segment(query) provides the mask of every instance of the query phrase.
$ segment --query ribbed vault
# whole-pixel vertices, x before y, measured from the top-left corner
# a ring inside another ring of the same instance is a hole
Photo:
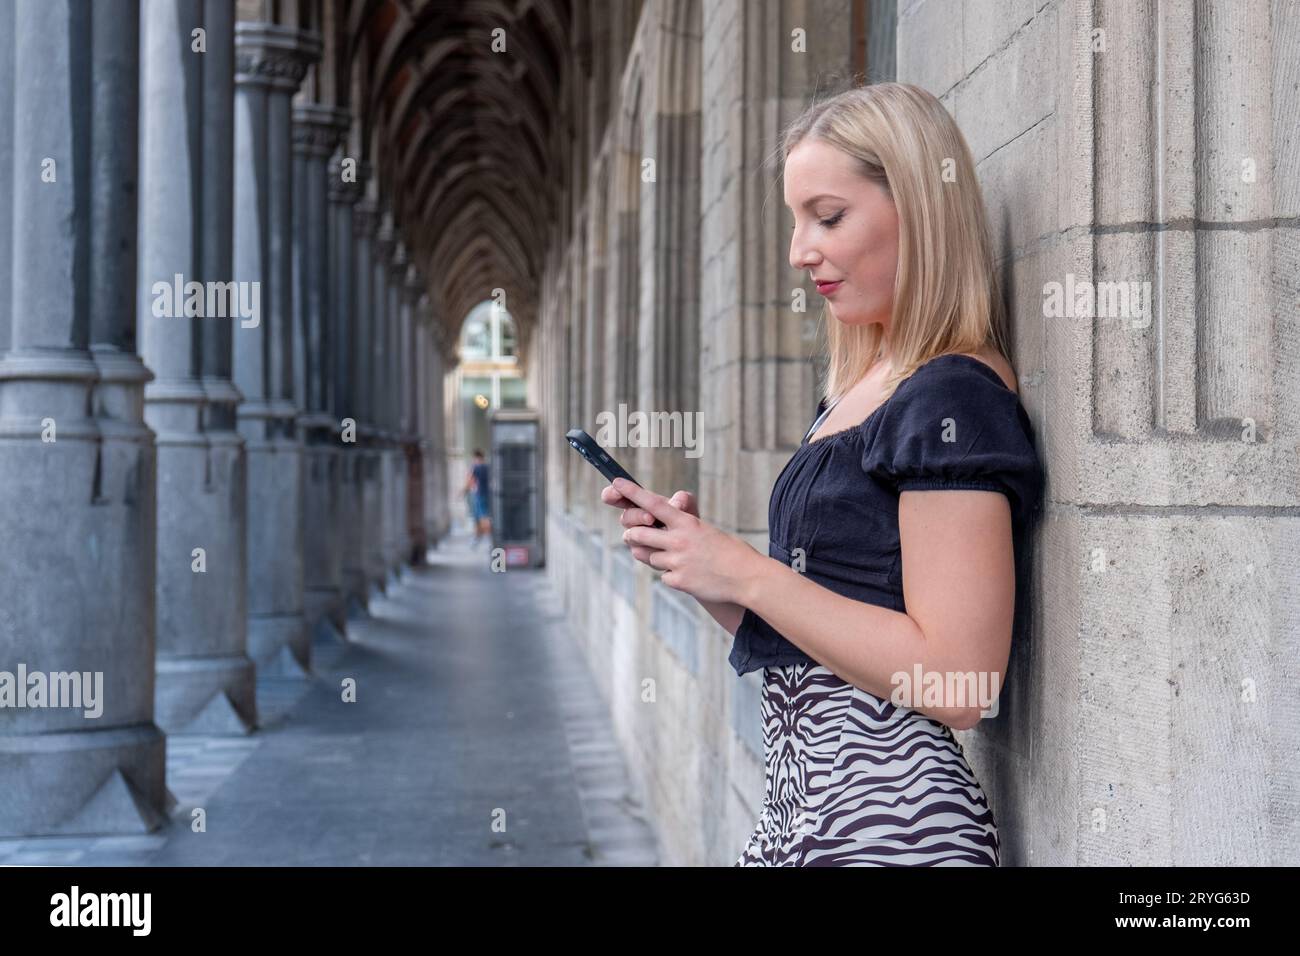
[[[517,323],[520,340],[526,343],[534,323],[547,235],[558,214],[570,120],[564,107],[567,70],[589,69],[592,22],[605,17],[604,4],[573,4],[571,0],[354,0],[335,9],[335,21],[327,25],[335,50],[322,67],[336,71],[329,86],[349,93],[342,105],[353,115],[349,151],[368,163],[414,261],[425,276],[434,317],[449,342],[469,309],[500,288]]]

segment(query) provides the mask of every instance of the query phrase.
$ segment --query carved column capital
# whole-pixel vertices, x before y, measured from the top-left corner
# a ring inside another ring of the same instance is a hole
[[[389,259],[392,255],[397,238],[392,225],[391,219],[386,210],[381,213],[377,212],[377,226],[374,236],[374,245],[377,257],[382,261]]]
[[[331,107],[314,103],[300,103],[293,106],[292,138],[294,151],[324,160],[329,158],[335,151],[346,129],[345,112]]]
[[[398,284],[404,283],[409,261],[405,244],[399,237],[393,244],[390,266],[393,281]]]
[[[353,232],[355,238],[371,238],[375,233],[379,224],[378,208],[376,203],[373,199],[363,196],[356,203],[353,213]]]
[[[425,286],[423,276],[420,269],[413,262],[408,265],[403,278],[404,282],[404,292],[412,306],[413,314],[418,322],[421,318],[419,311],[421,302],[424,298]]]
[[[259,85],[291,92],[297,89],[305,75],[309,65],[320,58],[322,51],[321,37],[315,33],[261,22],[238,22],[235,26],[235,84]]]
[[[364,186],[369,174],[370,164],[363,161],[357,160],[351,170],[352,178],[345,180],[343,163],[346,158],[341,148],[336,150],[328,165],[328,198],[330,202],[355,205],[360,202],[364,194]]]

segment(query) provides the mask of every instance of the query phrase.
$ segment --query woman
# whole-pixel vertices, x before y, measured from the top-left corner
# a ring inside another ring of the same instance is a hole
[[[1002,336],[1003,312],[995,281],[986,213],[967,145],[949,114],[932,95],[914,86],[889,83],[854,89],[810,108],[789,129],[783,143],[785,199],[795,216],[789,263],[811,275],[830,310],[828,377],[820,414],[774,484],[769,510],[769,557],[699,519],[693,496],[681,491],[669,500],[620,479],[602,491],[602,501],[623,509],[624,538],[636,559],[662,571],[664,584],[692,595],[735,637],[730,662],[739,674],[762,668],[766,783],[762,814],[736,865],[999,865],[999,833],[988,801],[951,730],[971,728],[996,703],[1024,590],[1026,533],[1041,496],[1042,473]]]

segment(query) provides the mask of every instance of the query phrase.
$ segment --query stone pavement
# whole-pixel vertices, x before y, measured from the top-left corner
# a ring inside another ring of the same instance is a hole
[[[627,792],[627,774],[602,701],[578,650],[571,646],[542,571],[512,569],[496,575],[487,569],[486,547],[472,548],[467,537],[451,537],[430,554],[430,568],[408,569],[372,600],[371,617],[349,622],[349,640],[318,640],[310,680],[258,679],[259,731],[246,737],[172,736],[167,741],[167,785],[177,799],[169,824],[155,833],[120,837],[43,837],[0,841],[0,864],[151,865],[431,865],[512,866],[656,865],[657,853],[652,832]],[[356,679],[356,702],[342,700],[342,681]],[[206,832],[192,832],[193,808],[204,810]]]

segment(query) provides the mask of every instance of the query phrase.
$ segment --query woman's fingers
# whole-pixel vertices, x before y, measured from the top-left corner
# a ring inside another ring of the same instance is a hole
[[[600,493],[602,503],[621,509],[620,524],[626,528],[645,526],[652,526],[656,520],[650,512],[638,506],[621,494],[611,485],[606,485]],[[678,491],[669,500],[675,507],[698,518],[698,510],[696,498],[692,493],[685,491]]]
[[[629,551],[634,559],[650,567],[658,572],[666,569],[656,566],[651,559],[653,555],[663,553],[661,551],[643,546],[628,545]]]
[[[668,500],[652,494],[630,482],[623,492],[613,483],[601,488],[600,496],[603,503],[622,509],[623,513],[620,517],[620,523],[624,528],[653,527],[659,522],[648,506],[658,508],[658,503],[663,503],[673,510],[699,518],[697,500],[691,492],[679,490]],[[647,555],[653,551],[642,546],[632,551],[635,558],[649,563],[636,555],[638,550]],[[636,500],[645,499],[639,506]]]
[[[698,518],[699,516],[697,500],[691,492],[683,490],[679,490],[673,494],[670,500],[673,505],[683,511],[693,515]]]
[[[643,509],[633,506],[629,506],[623,513],[619,519],[623,527],[628,528],[653,525],[655,518]]]
[[[635,505],[628,499],[615,490],[612,485],[608,485],[601,489],[601,499],[603,503],[622,509],[623,513],[620,517],[621,525],[626,528],[653,525],[655,519],[646,510]]]

